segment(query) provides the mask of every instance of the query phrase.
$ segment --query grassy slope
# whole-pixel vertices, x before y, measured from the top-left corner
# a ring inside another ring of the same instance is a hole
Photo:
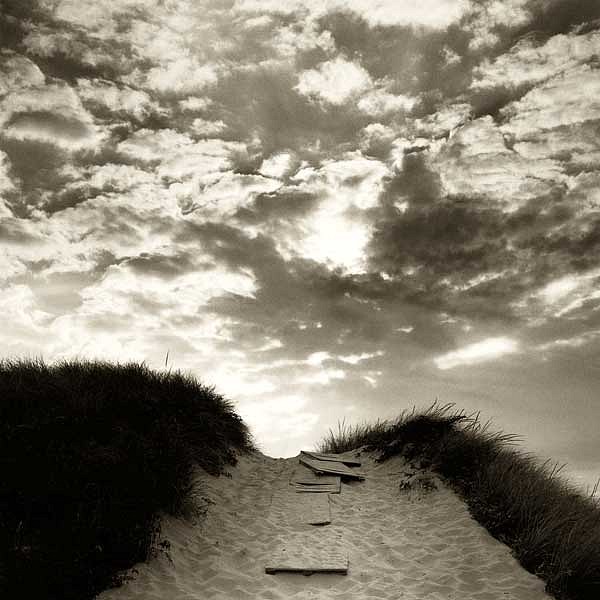
[[[562,600],[597,600],[600,596],[600,506],[597,499],[584,496],[559,477],[559,470],[514,448],[514,436],[491,432],[478,419],[452,410],[452,406],[434,405],[426,411],[405,413],[395,420],[351,427],[342,424],[321,443],[320,450],[324,452],[341,452],[364,446],[381,453],[380,461],[399,454],[437,472],[464,497],[473,516],[495,536],[511,547],[514,554],[524,567],[546,581],[548,591]]]
[[[195,463],[214,475],[220,473],[226,464],[235,464],[236,455],[253,447],[246,427],[224,398],[190,377],[179,373],[157,373],[140,364],[117,365],[97,362],[66,362],[50,367],[39,361],[0,361],[0,564],[0,597],[76,600],[85,600],[118,581],[118,572],[148,557],[157,547],[160,511],[179,515],[184,507]]]

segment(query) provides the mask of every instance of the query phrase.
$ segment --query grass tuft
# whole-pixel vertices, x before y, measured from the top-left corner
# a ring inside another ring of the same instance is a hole
[[[595,600],[600,597],[600,503],[592,494],[586,497],[560,476],[561,468],[548,462],[543,463],[516,447],[517,437],[489,430],[489,423],[481,423],[478,414],[470,415],[455,410],[453,405],[434,404],[426,410],[404,412],[397,419],[355,426],[339,423],[336,431],[331,430],[319,447],[320,452],[342,452],[362,447],[380,454],[379,460],[383,461],[395,455],[401,455],[437,472],[464,498],[473,516],[496,537],[511,547],[514,555],[526,569],[545,580],[547,591],[561,600]]]
[[[142,363],[114,364],[104,362],[66,361],[50,366],[39,360],[5,360],[0,362],[0,567],[0,590],[2,597],[77,600],[87,599],[120,581],[119,572],[148,557],[157,550],[160,513],[182,514],[191,486],[195,464],[212,474],[220,474],[226,465],[236,463],[236,453],[253,449],[250,433],[229,402],[211,388],[203,386],[190,376],[179,372],[154,372]]]

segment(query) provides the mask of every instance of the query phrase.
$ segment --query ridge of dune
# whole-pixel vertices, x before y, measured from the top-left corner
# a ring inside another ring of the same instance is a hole
[[[122,587],[108,590],[98,596],[98,600],[178,600],[315,599],[494,600],[540,600],[550,598],[544,591],[544,582],[520,566],[506,545],[495,539],[471,517],[464,502],[439,479],[434,478],[435,489],[427,490],[418,485],[422,474],[411,469],[403,457],[399,456],[378,464],[372,454],[362,452],[361,459],[366,481],[345,483],[340,494],[330,495],[332,524],[318,529],[281,518],[277,503],[289,488],[290,477],[298,465],[298,458],[275,459],[256,452],[240,457],[237,466],[228,469],[228,475],[216,478],[198,471],[194,490],[195,501],[205,512],[204,516],[186,520],[168,517],[163,520],[162,536],[170,542],[169,556],[162,554],[148,562],[136,566],[133,576]],[[264,567],[273,548],[295,535],[311,540],[322,532],[324,542],[349,554],[348,575],[315,574],[308,577],[301,574],[265,574]]]

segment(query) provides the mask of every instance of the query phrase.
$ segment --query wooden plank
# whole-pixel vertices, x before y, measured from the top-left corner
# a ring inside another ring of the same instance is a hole
[[[307,451],[301,451],[301,453],[318,460],[324,460],[338,462],[342,463],[348,466],[361,466],[361,462],[355,459],[349,459],[338,455],[332,454],[324,454],[315,452]]]
[[[303,476],[295,478],[292,484],[297,492],[311,492],[316,493],[320,492],[335,493],[341,493],[341,478],[338,476],[319,476],[309,471],[314,476],[310,477]]]
[[[341,486],[328,485],[314,486],[310,485],[306,485],[296,484],[295,489],[296,493],[324,493],[339,494],[341,490]]]
[[[337,475],[344,477],[363,480],[364,476],[352,470],[344,464],[332,461],[318,460],[309,457],[303,454],[300,454],[299,461],[316,472],[332,475]]]
[[[333,485],[337,484],[340,479],[340,476],[318,475],[312,471],[307,470],[309,477],[304,474],[292,478],[292,482],[296,484],[319,485]]]
[[[276,551],[269,559],[265,568],[265,572],[269,574],[274,574],[280,572],[302,573],[308,575],[315,573],[329,573],[346,575],[348,571],[348,558],[345,553],[326,548],[317,548],[313,549],[305,547],[299,549],[290,544],[290,547],[284,547]]]

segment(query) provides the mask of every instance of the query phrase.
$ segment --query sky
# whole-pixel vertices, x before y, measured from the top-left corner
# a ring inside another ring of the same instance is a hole
[[[520,437],[524,449],[568,465],[565,472],[579,484],[594,484],[600,469],[600,3],[583,0],[0,0],[0,296],[2,357],[97,358],[188,371],[233,401],[267,455],[290,456],[318,442],[331,426],[393,417],[406,408],[450,403]]]

